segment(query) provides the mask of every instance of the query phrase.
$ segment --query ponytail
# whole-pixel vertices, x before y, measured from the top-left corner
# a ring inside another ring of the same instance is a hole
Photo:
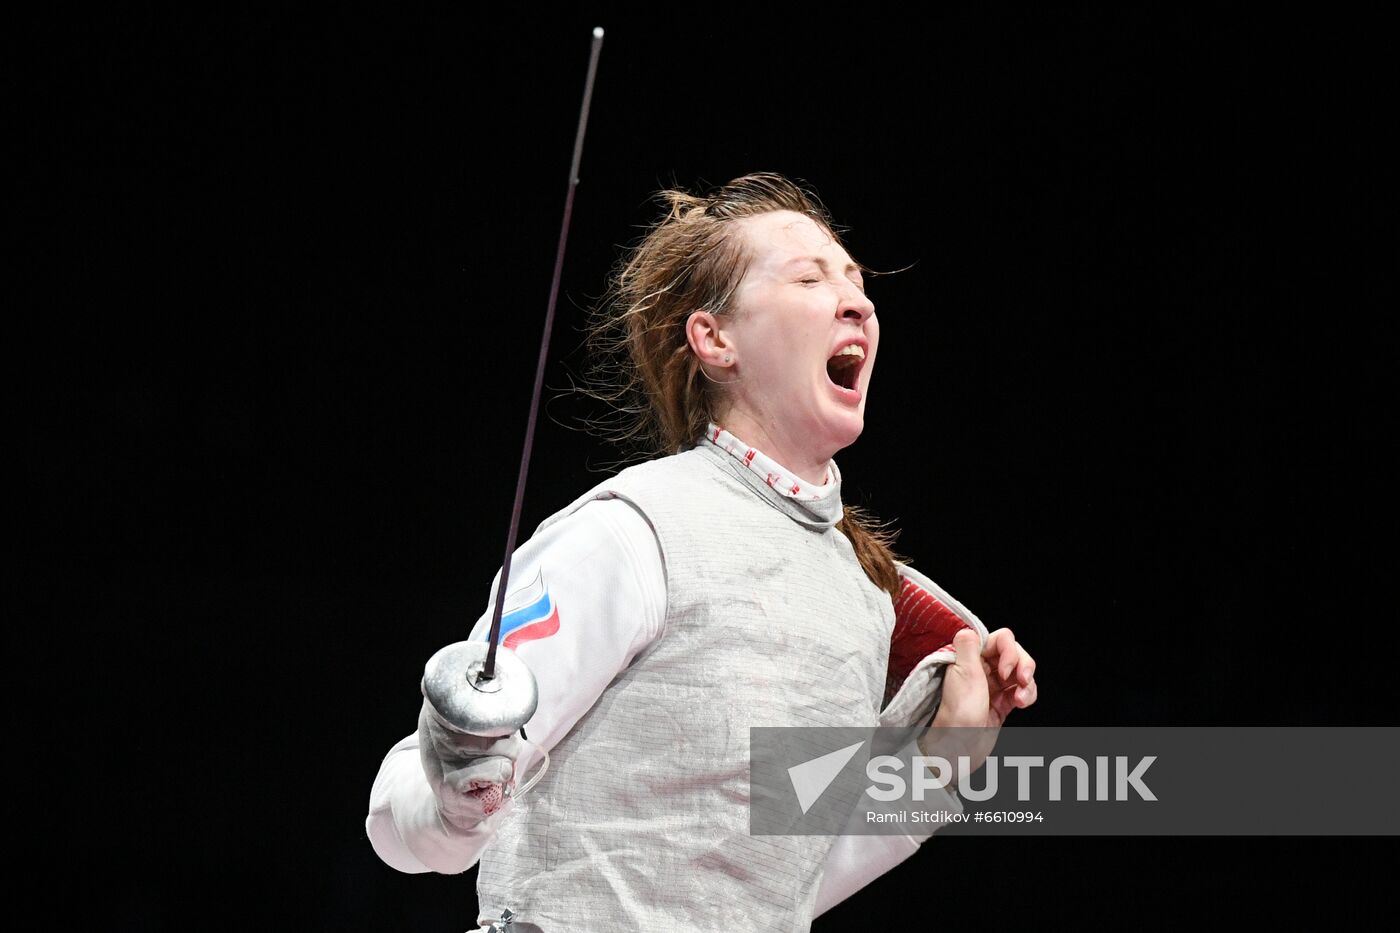
[[[857,507],[846,504],[843,508],[843,518],[834,526],[847,536],[862,567],[869,579],[893,598],[898,596],[901,583],[895,563],[900,558],[891,550],[898,533],[879,524],[871,515]]]

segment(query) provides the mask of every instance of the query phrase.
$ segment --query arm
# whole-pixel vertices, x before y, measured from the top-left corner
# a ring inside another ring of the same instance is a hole
[[[882,835],[838,835],[824,862],[823,872],[813,917],[819,916],[912,856],[941,824],[925,824],[930,826],[927,833]],[[929,810],[944,810],[950,813],[962,813],[964,808],[956,792],[949,787],[925,792],[925,800],[920,806]]]
[[[935,584],[909,568],[900,566],[902,592],[895,600],[896,622],[891,657],[891,698],[880,715],[881,726],[907,726],[934,721],[917,740],[920,752],[955,761],[958,754],[968,754],[972,772],[982,765],[1009,711],[1032,705],[1038,697],[1034,660],[1015,640],[1013,633],[1005,628],[989,633],[979,619]],[[932,833],[916,836],[842,836],[837,839],[826,861],[815,914],[819,915],[909,857]],[[941,788],[923,806],[961,814],[963,807],[954,789]],[[924,653],[907,673],[896,655],[915,658]]]
[[[977,618],[927,577],[900,563],[901,590],[894,598],[895,624],[892,634],[886,701],[879,718],[880,726],[895,727],[930,721],[939,707],[944,667],[954,661],[953,641],[958,630],[971,629],[985,639],[987,630]],[[928,824],[928,831],[915,834],[838,836],[826,858],[814,916],[825,912],[913,855],[941,824]],[[925,801],[925,809],[962,813],[964,808],[955,791],[945,788],[930,792]]]
[[[515,553],[502,630],[504,640],[532,670],[539,684],[539,707],[525,728],[532,742],[549,750],[573,727],[612,680],[660,635],[665,613],[665,582],[659,547],[649,524],[632,506],[617,498],[591,501],[538,533]],[[508,804],[476,825],[462,827],[444,819],[422,768],[417,732],[398,742],[384,759],[373,786],[366,829],[374,849],[385,863],[403,872],[458,873],[471,867],[513,805]],[[471,640],[486,640],[498,577],[486,610],[472,631]],[[531,754],[515,763],[521,777],[534,766]]]

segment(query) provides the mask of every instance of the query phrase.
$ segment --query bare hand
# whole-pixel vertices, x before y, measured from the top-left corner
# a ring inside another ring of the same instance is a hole
[[[980,651],[977,633],[966,628],[955,635],[954,646],[957,656],[955,663],[945,668],[940,707],[931,727],[919,741],[926,755],[938,755],[956,766],[958,756],[969,758],[968,774],[980,768],[995,743],[997,733],[1012,709],[1029,707],[1037,700],[1038,690],[1034,679],[1035,661],[1016,641],[1010,629],[1003,628],[992,633]]]

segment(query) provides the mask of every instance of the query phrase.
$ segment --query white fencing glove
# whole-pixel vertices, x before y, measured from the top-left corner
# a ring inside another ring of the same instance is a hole
[[[505,789],[514,782],[515,763],[526,747],[518,734],[502,737],[483,737],[461,733],[446,727],[437,717],[430,703],[426,699],[420,712],[418,735],[422,766],[444,819],[463,830],[471,829],[503,805]]]

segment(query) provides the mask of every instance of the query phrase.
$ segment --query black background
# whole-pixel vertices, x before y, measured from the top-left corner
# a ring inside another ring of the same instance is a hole
[[[862,441],[839,456],[848,495],[904,529],[899,549],[994,627],[1010,626],[1039,661],[1040,703],[1012,718],[1023,725],[1393,725],[1394,325],[1394,106],[1378,24],[1335,15],[1318,22],[1262,22],[1240,11],[1147,6],[1091,12],[800,10],[762,20],[751,10],[354,14],[129,12],[25,26],[12,192],[20,234],[12,396],[21,412],[19,507],[40,517],[23,526],[20,733],[32,785],[18,803],[40,849],[20,880],[63,882],[60,918],[92,906],[115,928],[464,929],[475,904],[470,877],[401,876],[379,863],[363,834],[366,799],[382,754],[414,725],[422,662],[471,627],[502,555],[592,26],[607,27],[547,380],[557,390],[582,366],[579,328],[621,246],[654,216],[650,192],[772,169],[813,183],[866,266],[902,272],[871,281],[884,336]],[[1374,876],[1350,839],[939,839],[837,913],[881,924],[911,910],[937,924],[1032,925],[1063,909],[1091,923],[1112,905],[1137,918],[1257,909],[1246,866],[1280,882],[1307,866],[1285,903],[1363,893]],[[537,435],[524,532],[596,481],[613,450],[565,424],[590,409],[556,391]],[[1335,762],[1302,762],[1299,804],[1345,790]]]

